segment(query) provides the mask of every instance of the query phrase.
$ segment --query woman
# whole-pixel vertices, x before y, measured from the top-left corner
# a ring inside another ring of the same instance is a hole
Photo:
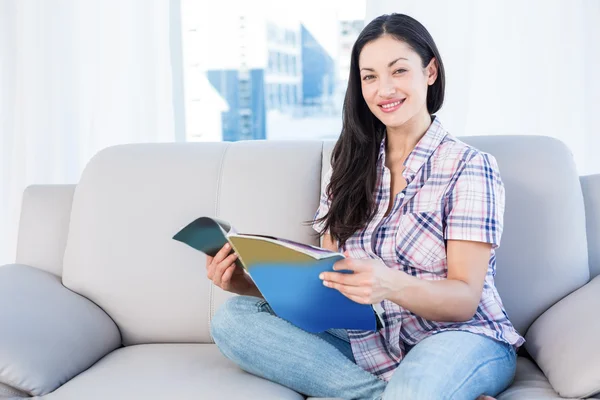
[[[347,258],[334,264],[334,270],[349,269],[355,273],[323,272],[323,284],[359,303],[382,305],[385,327],[377,332],[333,329],[319,334],[308,333],[275,316],[250,279],[232,264],[236,256],[227,247],[207,263],[207,276],[223,289],[243,295],[229,300],[216,314],[210,331],[223,354],[248,371],[313,397],[340,397],[346,399],[472,399],[500,393],[511,384],[516,368],[516,349],[525,342],[510,323],[494,284],[495,252],[501,238],[504,207],[504,187],[494,157],[469,146],[447,133],[435,114],[444,103],[444,66],[433,39],[422,25],[406,15],[392,14],[374,19],[360,34],[352,50],[350,75],[344,106],[342,133],[333,150],[332,167],[327,176],[313,226],[323,237],[323,247],[346,252]]]

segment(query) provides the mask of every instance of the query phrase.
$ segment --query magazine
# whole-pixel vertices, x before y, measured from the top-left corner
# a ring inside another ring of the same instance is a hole
[[[232,250],[239,256],[235,264],[247,272],[276,315],[307,331],[315,333],[335,328],[375,331],[383,326],[381,318],[373,306],[357,303],[347,298],[337,290],[324,286],[319,276],[320,272],[331,271],[334,263],[345,258],[343,254],[318,247],[268,235],[238,233],[227,221],[210,217],[200,217],[188,224],[174,235],[174,239],[210,256],[214,257],[226,243],[230,243]],[[352,273],[352,271],[336,271],[344,273]]]

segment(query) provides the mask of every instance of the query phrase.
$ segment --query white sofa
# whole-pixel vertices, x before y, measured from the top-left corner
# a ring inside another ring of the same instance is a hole
[[[305,399],[299,393],[247,373],[222,356],[211,340],[209,326],[216,309],[231,295],[212,285],[205,275],[204,255],[170,238],[179,228],[200,215],[215,215],[230,221],[241,231],[271,234],[317,245],[318,241],[307,222],[317,209],[322,175],[327,170],[333,141],[252,141],[231,143],[121,145],[103,151],[90,161],[77,185],[31,186],[24,193],[16,263],[0,268],[0,397],[35,397],[52,400],[79,399]],[[600,271],[600,175],[578,177],[569,149],[554,139],[530,136],[463,137],[467,142],[497,157],[507,191],[505,228],[498,256],[497,284],[512,322],[528,341],[521,353],[515,382],[499,399],[538,399],[587,398],[600,392],[600,278],[593,279]]]

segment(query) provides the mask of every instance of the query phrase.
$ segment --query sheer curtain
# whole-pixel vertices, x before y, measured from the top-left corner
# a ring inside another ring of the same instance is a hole
[[[600,158],[597,153],[600,146],[600,128],[595,124],[600,102],[600,2],[596,0],[490,0],[486,1],[468,0],[438,1],[432,0],[372,0],[367,2],[367,21],[386,13],[397,12],[411,15],[425,25],[436,41],[446,68],[447,80],[447,96],[440,117],[448,129],[457,136],[466,135],[524,134],[545,135],[560,139],[569,146],[574,155],[581,174],[600,173]]]
[[[168,0],[1,0],[0,8],[0,265],[13,261],[22,192],[27,185],[50,183],[76,183],[84,166],[94,154],[105,147],[121,143],[174,141],[174,117],[169,35],[170,4]]]

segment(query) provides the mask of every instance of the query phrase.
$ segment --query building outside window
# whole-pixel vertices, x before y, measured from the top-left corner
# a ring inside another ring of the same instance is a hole
[[[353,42],[364,24],[366,6],[364,0],[315,2],[319,10],[287,0],[268,2],[269,7],[259,7],[256,3],[267,1],[248,2],[224,1],[212,3],[210,13],[205,13],[205,5],[193,0],[181,0],[186,128],[187,141],[228,141],[266,139],[333,139],[339,135],[341,128],[341,109],[346,88],[350,52],[347,45]]]

